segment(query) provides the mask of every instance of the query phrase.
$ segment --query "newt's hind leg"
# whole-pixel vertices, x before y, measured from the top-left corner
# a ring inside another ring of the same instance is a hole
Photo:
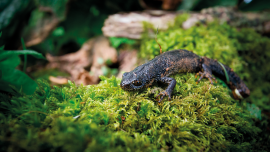
[[[203,72],[201,72],[201,71],[196,74],[195,77],[196,79],[200,74],[200,77],[198,81],[196,83],[198,84],[201,80],[203,78],[208,78],[211,84],[213,84],[213,79],[216,83],[217,82],[215,78],[212,76],[212,72],[209,66],[208,66],[204,64],[202,64],[203,70]]]

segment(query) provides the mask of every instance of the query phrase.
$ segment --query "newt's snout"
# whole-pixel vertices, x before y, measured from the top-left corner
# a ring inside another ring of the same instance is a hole
[[[128,91],[134,90],[134,87],[130,84],[132,83],[123,79],[122,80],[120,84],[120,86],[123,90]]]
[[[123,85],[121,82],[120,87],[124,90],[128,90],[128,89],[127,85]]]
[[[120,87],[124,90],[128,90],[129,86],[128,88],[128,84],[126,84],[123,82],[123,78],[120,84]]]

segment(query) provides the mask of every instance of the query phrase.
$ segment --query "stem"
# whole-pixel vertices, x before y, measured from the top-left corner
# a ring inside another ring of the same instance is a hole
[[[27,60],[27,56],[25,53],[24,58],[24,64],[23,71],[26,72]],[[23,38],[21,38],[21,41],[23,50],[26,50],[26,48]]]

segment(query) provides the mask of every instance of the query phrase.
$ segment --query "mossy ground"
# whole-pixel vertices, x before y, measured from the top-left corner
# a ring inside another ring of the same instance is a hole
[[[127,92],[122,90],[119,85],[120,80],[113,77],[109,78],[101,77],[101,84],[89,86],[77,86],[71,83],[66,87],[61,88],[59,87],[50,88],[49,84],[39,81],[39,87],[33,96],[24,96],[12,99],[10,103],[1,103],[1,107],[6,107],[8,116],[1,115],[1,150],[6,150],[11,151],[16,150],[39,151],[47,150],[56,151],[91,151],[95,150],[110,151],[152,151],[154,150],[175,151],[183,150],[194,151],[202,150],[207,151],[223,151],[232,150],[247,151],[252,150],[260,138],[258,136],[261,130],[254,125],[252,120],[253,118],[248,111],[243,109],[237,105],[238,102],[232,99],[228,89],[220,84],[211,85],[207,80],[203,81],[196,85],[194,74],[184,74],[174,76],[177,81],[176,88],[173,93],[173,97],[172,101],[164,100],[160,106],[154,97],[161,88],[156,86],[152,88],[145,89],[140,92]]]

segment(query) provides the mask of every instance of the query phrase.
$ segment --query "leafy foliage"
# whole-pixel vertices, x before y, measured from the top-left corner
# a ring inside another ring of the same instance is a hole
[[[23,72],[19,71],[21,70],[14,69],[20,64],[20,60],[19,55],[31,55],[37,58],[41,59],[45,59],[41,54],[31,50],[8,51],[2,49],[5,47],[1,47],[0,52],[0,84],[1,82],[0,90],[2,91],[9,92],[11,93],[13,89],[9,86],[11,85],[15,86],[18,90],[22,89],[23,92],[27,94],[32,94],[35,90],[37,86],[37,84],[29,77]]]
[[[127,39],[129,38],[124,38],[110,37],[110,39],[109,39],[111,43],[111,44],[114,48],[118,48],[121,44],[127,44],[131,45],[135,44],[135,40]]]
[[[31,3],[31,0],[22,0],[24,1],[16,0],[1,0],[0,11],[0,31],[3,31],[3,34],[1,39],[0,40],[0,45],[6,44],[7,46],[11,41],[14,42],[14,35],[17,35],[18,29],[19,27],[23,27],[21,23],[25,21],[29,13],[34,7],[33,3]],[[11,36],[13,36],[12,40],[11,37]],[[15,45],[13,44],[12,44],[13,46]]]

